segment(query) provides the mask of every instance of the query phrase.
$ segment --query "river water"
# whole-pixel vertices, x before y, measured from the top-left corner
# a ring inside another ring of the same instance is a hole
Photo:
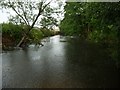
[[[45,39],[43,39],[44,46],[43,47],[31,45],[27,48],[23,50],[19,50],[9,51],[2,53],[2,87],[5,88],[102,88],[106,88],[106,87],[110,88],[114,87],[118,87],[118,80],[119,78],[117,69],[115,68],[115,64],[110,57],[106,54],[104,49],[101,48],[96,44],[89,42],[83,41],[73,37],[65,37],[57,35],[57,36],[50,37]]]

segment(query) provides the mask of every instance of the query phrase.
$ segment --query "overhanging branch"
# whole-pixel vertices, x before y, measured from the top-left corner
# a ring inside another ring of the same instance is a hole
[[[53,0],[51,0],[50,2],[45,5],[42,9],[43,12],[44,10],[52,1]]]
[[[9,2],[7,2],[11,5],[10,6],[15,12],[18,16],[22,18],[26,25],[28,25],[26,21],[23,16],[19,14],[12,4]]]

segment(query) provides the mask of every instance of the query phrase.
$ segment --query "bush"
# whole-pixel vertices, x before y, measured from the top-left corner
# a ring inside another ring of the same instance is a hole
[[[2,38],[3,44],[2,45],[6,47],[12,46],[12,47],[16,46],[23,36],[25,32],[25,29],[22,29],[26,27],[25,25],[16,25],[12,23],[3,23],[1,24],[2,26]],[[34,44],[39,44],[42,38],[49,36],[55,35],[55,32],[50,30],[46,29],[33,28],[30,32],[27,38],[27,41],[23,44],[36,43]]]
[[[14,41],[14,46],[15,44],[18,43],[19,40],[20,40],[21,37],[22,37],[22,33],[23,31],[22,31],[22,27],[20,25],[15,25],[11,23],[4,23],[2,24],[2,37],[4,41],[4,38],[9,39],[11,38],[14,39],[15,41]],[[3,42],[5,42],[3,41]],[[8,37],[8,38],[7,37]],[[4,43],[3,44],[4,44]]]
[[[32,29],[30,32],[29,36],[30,42],[31,43],[39,43],[40,41],[44,36],[42,32],[38,29]]]

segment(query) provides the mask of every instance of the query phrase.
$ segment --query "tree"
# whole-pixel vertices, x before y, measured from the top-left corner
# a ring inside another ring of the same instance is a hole
[[[63,6],[61,4],[63,3],[59,1],[58,3],[58,7],[51,8],[50,6],[46,7],[46,9],[44,11],[43,17],[41,19],[39,23],[41,24],[39,25],[43,27],[41,28],[47,28],[45,29],[53,30],[53,27],[58,26],[60,21],[59,19],[61,19],[60,16],[62,14],[62,10],[59,9]]]
[[[119,23],[120,15],[120,3],[118,2],[111,2],[97,3],[99,2],[95,3],[96,2],[92,3],[88,3],[74,2],[67,2],[65,8],[65,17],[62,21],[60,27],[61,27],[61,31],[66,34],[77,35],[82,35],[86,37],[87,38],[88,38],[90,33],[95,33],[99,35],[95,36],[95,37],[99,36],[98,37],[102,38],[108,34],[109,33],[117,32],[119,28],[119,25],[118,25],[120,22]],[[102,35],[104,36],[101,36]]]
[[[44,18],[46,17],[42,18],[41,22],[40,23],[42,27],[42,28],[46,28],[50,30],[54,29],[53,28],[53,26],[59,26],[57,24],[57,20],[56,19],[52,17],[50,17]]]
[[[65,17],[62,21],[60,27],[62,32],[68,35],[77,35],[82,34],[80,33],[84,30],[83,29],[85,23],[84,20],[86,20],[81,18],[85,18],[84,11],[83,9],[84,3],[78,2],[67,2],[65,8]]]
[[[22,37],[20,41],[17,45],[17,47],[21,46],[21,45],[25,40],[27,36],[32,29],[36,23],[39,17],[43,15],[41,14],[44,14],[44,12],[47,6],[49,6],[49,5],[52,1],[52,0],[48,2],[45,1],[47,0],[43,0],[36,2],[20,2],[20,0],[16,1],[18,2],[13,2],[9,0],[5,0],[0,2],[1,7],[6,9],[11,8],[16,14],[16,20],[18,20],[17,23],[21,23],[25,25],[26,26],[28,27],[24,30],[25,33],[23,37]],[[14,18],[13,16],[12,18]]]
[[[107,49],[107,51],[112,59],[116,61],[116,65],[118,66],[120,65],[120,61],[118,60],[119,52],[118,52],[120,45],[119,46],[120,40],[120,7],[120,3],[118,2],[96,2],[89,3],[73,2],[67,2],[65,7],[65,15],[64,13],[65,18],[62,21],[60,25],[60,29],[63,34],[68,35],[77,35],[84,36],[84,39],[90,40],[97,43],[101,43],[99,44],[102,45]]]

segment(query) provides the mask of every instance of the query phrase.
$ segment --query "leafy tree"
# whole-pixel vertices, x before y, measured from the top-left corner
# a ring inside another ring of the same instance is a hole
[[[95,42],[99,42],[105,47],[106,47],[111,57],[112,55],[113,59],[117,61],[117,62],[115,63],[120,64],[120,61],[118,61],[118,53],[117,53],[119,49],[118,49],[120,45],[119,46],[120,40],[119,36],[120,30],[120,3],[118,2],[94,2],[90,3],[72,2],[67,2],[65,7],[65,15],[64,13],[65,18],[62,21],[60,25],[60,29],[63,34],[68,35],[79,35],[80,37],[84,37],[85,39],[90,40]]]
[[[17,2],[13,2],[9,0],[5,0],[0,2],[1,7],[6,9],[11,8],[16,14],[15,18],[13,15],[10,19],[12,20],[10,21],[15,21],[13,22],[24,24],[26,27],[25,31],[24,29],[25,34],[24,35],[20,41],[17,45],[18,47],[21,46],[21,45],[25,40],[29,33],[35,25],[37,21],[40,16],[44,15],[44,13],[48,10],[49,12],[49,9],[47,8],[52,1],[52,0],[48,2],[45,0],[41,0],[37,2],[21,2],[18,0]]]
[[[110,35],[111,31],[113,32],[117,32],[117,31],[119,27],[120,21],[119,23],[120,15],[120,3],[116,2],[116,3],[111,2],[107,3],[89,3],[73,2],[67,2],[65,8],[65,17],[62,21],[60,26],[61,30],[61,32],[65,33],[66,34],[77,35],[79,34],[81,36],[85,36],[86,38],[88,37],[90,33],[94,33],[95,32],[99,34],[97,36],[101,35],[105,36]],[[103,37],[101,36],[100,36],[101,38]]]
[[[53,26],[59,26],[57,24],[57,20],[56,19],[52,17],[50,17],[44,18],[46,17],[42,18],[42,21],[41,19],[40,23],[43,28],[49,28],[47,29],[52,30],[53,28]]]

